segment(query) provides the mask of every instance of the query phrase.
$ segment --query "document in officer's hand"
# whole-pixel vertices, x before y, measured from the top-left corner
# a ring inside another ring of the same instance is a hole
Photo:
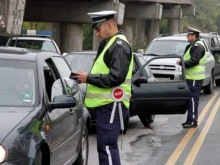
[[[73,77],[76,76],[78,75],[78,72],[76,71],[72,71],[69,78],[72,79],[77,80]]]
[[[78,75],[78,71],[72,71],[69,78],[75,80],[76,82],[80,84],[82,82],[73,77]]]

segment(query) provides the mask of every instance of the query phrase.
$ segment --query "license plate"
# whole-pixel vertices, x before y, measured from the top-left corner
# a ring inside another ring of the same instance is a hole
[[[170,81],[170,78],[155,78],[155,81]]]

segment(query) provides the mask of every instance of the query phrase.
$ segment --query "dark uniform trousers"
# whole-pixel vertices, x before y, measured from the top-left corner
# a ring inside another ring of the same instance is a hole
[[[201,89],[203,80],[191,80],[187,79],[186,81],[189,87],[190,91],[190,100],[188,108],[188,112],[187,121],[192,122],[197,122],[198,118],[198,114],[199,98]]]
[[[96,123],[97,143],[97,147],[99,158],[99,165],[121,165],[120,160],[120,158],[118,146],[118,140],[120,133],[120,128],[121,130],[120,124],[119,113],[118,108],[116,109],[114,117],[113,123],[110,123],[110,120],[113,107],[113,103],[106,105],[96,108]],[[128,109],[122,104],[123,117],[125,118],[126,115],[128,115]]]

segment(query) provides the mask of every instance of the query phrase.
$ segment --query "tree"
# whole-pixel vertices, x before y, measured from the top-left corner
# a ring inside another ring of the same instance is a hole
[[[194,4],[196,5],[196,15],[193,17],[186,17],[185,22],[186,20],[187,24],[192,25],[199,28],[200,29],[205,29],[208,31],[215,31],[215,32],[220,30],[220,27],[218,26],[218,22],[220,22],[219,17],[220,19],[220,10],[218,9],[219,7],[219,0],[194,0]]]
[[[83,50],[92,50],[93,42],[93,34],[92,25],[90,24],[84,24],[83,27]]]
[[[22,29],[27,30],[46,30],[47,28],[47,23],[39,22],[23,22]]]

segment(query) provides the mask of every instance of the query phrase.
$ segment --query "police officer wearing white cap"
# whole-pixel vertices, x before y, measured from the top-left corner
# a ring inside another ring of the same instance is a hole
[[[186,71],[185,70],[186,76],[186,80],[190,90],[190,100],[188,108],[188,114],[186,122],[182,124],[183,128],[191,128],[199,126],[197,122],[198,118],[198,114],[199,98],[203,80],[205,79],[205,65],[206,61],[205,52],[205,47],[199,36],[200,31],[197,29],[188,26],[188,30],[187,37],[188,41],[190,44],[186,46],[185,52],[183,58],[184,62],[178,61],[176,62],[181,65],[185,65]]]
[[[87,108],[94,108],[96,112],[96,122],[97,144],[97,148],[99,156],[99,165],[120,165],[120,159],[118,145],[118,138],[120,134],[120,119],[118,111],[120,108],[117,107],[116,111],[114,113],[113,107],[115,101],[112,97],[112,92],[115,87],[120,87],[125,93],[125,97],[121,100],[122,106],[122,110],[124,119],[128,115],[128,111],[130,102],[131,92],[131,79],[133,67],[133,57],[131,48],[126,38],[121,31],[118,30],[115,11],[102,11],[100,12],[88,13],[92,20],[93,27],[98,38],[104,39],[100,43],[97,53],[97,55],[90,73],[83,72],[79,72],[77,76],[74,76],[77,80],[83,83],[87,83],[87,88],[85,100],[85,104]]]

